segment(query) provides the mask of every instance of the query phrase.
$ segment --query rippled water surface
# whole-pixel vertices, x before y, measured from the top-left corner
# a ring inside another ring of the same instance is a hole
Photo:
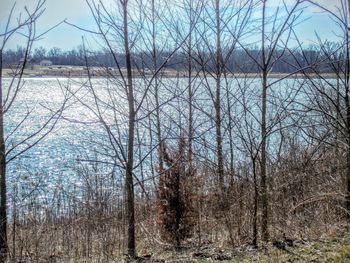
[[[75,167],[83,160],[99,159],[113,167],[116,159],[115,148],[126,147],[126,123],[127,103],[120,80],[93,79],[91,83],[85,79],[26,78],[23,83],[22,87],[11,109],[5,116],[5,132],[7,136],[6,144],[8,149],[15,148],[8,155],[8,159],[14,157],[24,149],[35,142],[37,136],[22,143],[24,139],[40,129],[44,124],[62,105],[64,98],[69,98],[65,106],[65,110],[54,128],[45,138],[32,148],[9,163],[8,168],[8,178],[10,188],[15,186],[27,192],[31,183],[40,177],[40,184],[44,192],[54,187],[59,183],[67,187],[78,186],[83,182],[77,177]],[[163,136],[171,139],[179,135],[180,124],[186,127],[188,105],[186,101],[187,79],[168,79],[162,81],[160,99],[163,128]],[[207,149],[215,149],[215,132],[213,122],[208,116],[213,115],[213,102],[210,97],[211,91],[203,80],[197,80],[192,84],[197,96],[193,107],[196,112],[194,128],[198,143],[194,144],[196,152],[207,157],[214,154]],[[231,79],[226,85],[230,87],[228,91],[223,90],[222,106],[224,126],[224,135],[227,139],[227,107],[231,103],[231,113],[237,125],[233,129],[239,128],[244,102],[251,112],[257,112],[256,118],[259,114],[259,97],[260,93],[259,80],[250,79],[246,80]],[[142,98],[148,84],[135,80],[135,93],[138,101],[143,101],[142,107],[138,116],[139,122],[136,144],[141,147],[135,150],[135,160],[143,160],[144,165],[136,169],[142,169],[145,176],[150,172],[150,167],[154,164],[147,153],[156,146],[156,141],[150,141],[150,131],[147,127],[151,125],[154,130],[154,124],[148,117],[154,113],[154,95],[151,87],[148,91],[148,98]],[[297,86],[294,80],[287,80],[284,85],[277,85],[271,98],[281,104],[288,105],[288,99],[294,98],[293,90],[287,86]],[[105,129],[107,126],[118,138],[120,145],[110,143]],[[9,87],[10,79],[4,79],[4,87]],[[47,132],[51,125],[39,132],[39,136]],[[239,146],[239,140],[235,136],[236,146]],[[98,114],[103,115],[103,122],[99,119]],[[251,136],[260,136],[257,128],[256,133]],[[288,96],[285,95],[287,89],[291,90]],[[226,157],[229,149],[224,149]],[[121,170],[115,172],[120,175]],[[94,89],[88,88],[92,85]]]

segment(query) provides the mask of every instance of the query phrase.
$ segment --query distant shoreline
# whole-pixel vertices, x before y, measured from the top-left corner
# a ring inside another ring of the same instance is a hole
[[[87,69],[81,66],[61,66],[43,67],[35,65],[35,66],[24,69],[23,78],[84,78],[88,77],[88,73]],[[91,67],[89,72],[91,77],[94,78],[117,77],[121,77],[119,70],[115,68],[111,68]],[[160,77],[169,78],[184,78],[188,77],[188,73],[184,71],[169,70],[165,70],[158,73]],[[277,79],[284,78],[296,79],[305,78],[304,74],[299,73],[291,75],[291,73],[270,73],[268,78],[273,78]],[[233,78],[233,77],[240,78],[255,78],[259,77],[259,73],[229,73],[226,77]],[[11,77],[14,75],[12,69],[8,68],[3,68],[3,77]],[[142,74],[135,71],[134,74],[135,77],[152,77],[151,71],[146,71]],[[332,79],[336,78],[336,75],[332,73],[322,73],[323,76],[328,79]],[[191,77],[198,76],[202,77],[205,75],[201,72],[197,73],[193,73]],[[315,73],[310,73],[310,76],[316,78],[318,77]],[[122,73],[126,76],[126,69],[121,69]]]

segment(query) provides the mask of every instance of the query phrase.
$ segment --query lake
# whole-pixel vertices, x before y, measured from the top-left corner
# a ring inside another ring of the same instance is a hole
[[[5,117],[5,134],[9,137],[6,141],[7,149],[11,149],[34,131],[38,130],[63,103],[65,96],[69,98],[62,116],[51,133],[35,146],[11,162],[8,167],[9,196],[17,188],[19,205],[26,205],[27,197],[36,191],[36,198],[46,200],[58,191],[79,192],[79,188],[86,183],[80,173],[81,167],[88,167],[102,178],[109,177],[107,187],[122,189],[123,160],[121,153],[126,150],[127,126],[127,102],[121,79],[92,79],[91,84],[87,79],[77,78],[24,78],[22,87],[14,104]],[[228,145],[230,128],[233,135],[235,164],[249,159],[248,153],[242,141],[242,137],[258,140],[260,133],[258,124],[260,113],[260,80],[249,78],[230,78],[223,82],[222,97],[222,112],[225,160],[228,166],[230,152]],[[144,101],[139,109],[135,148],[135,174],[141,178],[154,177],[156,166],[156,130],[154,114],[156,106],[154,98],[154,84],[136,78],[135,83],[136,102]],[[185,134],[188,124],[187,120],[188,110],[188,79],[165,78],[159,80],[159,99],[162,128],[162,137],[166,139],[167,146],[176,148],[178,134]],[[213,102],[211,95],[215,86],[213,78],[206,81],[202,78],[196,78],[192,84],[195,99],[193,103],[194,114],[194,149],[199,160],[215,162],[215,132]],[[305,99],[305,95],[299,95],[299,90],[306,82],[302,79],[287,79],[269,90],[269,109],[268,122],[273,126],[277,116],[286,115],[283,120],[286,124],[293,120],[286,116],[297,107],[292,103],[296,98],[299,102]],[[279,134],[269,137],[269,151],[272,158],[278,148]],[[14,156],[36,140],[30,140],[16,148],[8,155],[8,159]],[[4,89],[9,85],[10,79],[4,78]],[[228,120],[229,108],[233,123],[230,127]],[[106,131],[108,129],[116,137],[112,139]],[[49,129],[44,129],[42,135]],[[146,89],[148,96],[144,96]]]

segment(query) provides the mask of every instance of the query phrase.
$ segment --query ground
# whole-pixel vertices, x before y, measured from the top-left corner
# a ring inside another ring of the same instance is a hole
[[[346,262],[350,262],[350,233],[339,236],[331,236],[317,240],[294,240],[292,246],[288,246],[285,242],[285,249],[282,247],[278,248],[271,243],[258,249],[256,249],[250,246],[244,246],[237,248],[232,252],[212,248],[210,245],[205,246],[199,250],[189,249],[185,249],[180,252],[166,252],[161,255],[149,255],[138,260],[138,262],[159,262],[173,263],[177,262],[194,263],[221,262],[231,263],[242,262],[246,263],[251,262],[275,263],[284,262],[332,262],[337,263]]]

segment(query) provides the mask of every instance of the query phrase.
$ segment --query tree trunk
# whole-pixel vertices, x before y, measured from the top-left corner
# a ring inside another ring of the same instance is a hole
[[[176,193],[176,197],[175,195],[176,200],[175,203],[179,205],[176,206],[175,217],[175,228],[177,233],[176,234],[176,250],[180,250],[181,248],[181,238],[180,234],[181,220],[182,214],[181,216],[180,203],[181,205],[180,196],[180,173],[181,175],[180,168],[175,175],[176,177],[176,182],[175,180],[176,187],[175,185]]]
[[[126,167],[126,178],[125,182],[127,203],[126,210],[127,217],[128,223],[128,254],[130,258],[136,258],[135,237],[135,222],[134,199],[133,170],[134,148],[135,119],[135,111],[134,100],[133,87],[132,74],[131,57],[129,45],[128,32],[128,14],[127,7],[128,1],[126,0],[123,3],[124,34],[125,58],[126,62],[127,74],[127,83],[129,114],[129,119],[128,123],[129,127],[128,134],[127,160]]]
[[[4,115],[3,100],[2,77],[2,51],[0,51],[0,199],[1,197],[0,206],[0,262],[5,262],[7,255],[8,246],[7,245],[7,212],[6,205],[7,201],[6,190],[6,162],[5,153],[6,147],[5,149],[4,128]]]
[[[189,109],[188,122],[188,160],[190,164],[190,166],[192,166],[193,154],[193,148],[192,144],[193,138],[193,108],[192,103],[193,105],[193,100],[192,81],[192,76],[191,78],[192,72],[192,64],[190,56],[189,58],[189,65],[188,72],[189,76],[188,83],[188,101],[189,99],[188,105]],[[188,52],[191,53],[191,51]]]
[[[190,167],[192,167],[193,149],[192,150],[193,130],[193,107],[192,105],[193,101],[192,80],[192,22],[193,24],[192,17],[192,13],[193,5],[192,0],[190,0],[190,15],[189,13],[190,19],[190,30],[189,34],[188,51],[188,105],[189,109],[188,122],[188,160],[190,164]]]
[[[262,213],[262,240],[267,242],[269,237],[268,230],[268,202],[267,189],[266,159],[266,143],[267,131],[266,127],[267,97],[267,72],[265,71],[263,72],[262,87],[262,107],[261,136],[262,140],[261,145],[261,161],[260,165],[261,179],[261,191]]]
[[[159,83],[158,76],[155,76],[154,79],[155,83],[154,88],[155,103],[156,109],[155,111],[156,115],[156,127],[158,144],[158,156],[159,170],[159,174],[162,174],[164,171],[164,165],[163,156],[164,148],[162,140],[161,126],[160,115],[159,92]],[[156,1],[152,0],[152,54],[153,70],[153,74],[155,74],[157,70],[157,58],[156,41],[155,14],[155,2]]]
[[[262,61],[263,66],[262,71],[262,96],[261,101],[262,105],[261,120],[261,158],[260,163],[261,183],[260,188],[261,186],[261,192],[262,214],[262,223],[261,227],[262,235],[262,241],[267,242],[269,238],[268,227],[268,204],[267,187],[266,160],[266,152],[267,130],[266,125],[267,103],[267,83],[268,67],[265,54],[265,21],[266,1],[263,1],[262,20],[262,33],[261,37],[262,45],[261,43]]]
[[[347,184],[346,199],[347,218],[350,223],[350,100],[349,96],[350,88],[350,66],[349,35],[349,30],[345,32],[346,44],[346,57],[345,80],[345,103],[347,115],[346,124],[347,122],[347,154],[346,175]],[[350,12],[350,2],[349,4],[349,14]]]
[[[217,167],[217,171],[219,179],[219,184],[220,190],[224,195],[224,172],[223,159],[222,144],[221,121],[221,75],[222,71],[221,62],[221,38],[220,33],[221,35],[220,20],[220,0],[216,0],[216,83],[215,104],[214,106],[215,110],[215,114],[216,136],[216,143],[217,161],[218,159]]]
[[[258,233],[257,222],[258,204],[258,185],[256,171],[256,163],[254,158],[253,160],[253,171],[254,189],[254,198],[253,217],[253,239],[252,243],[256,248],[257,244]]]

